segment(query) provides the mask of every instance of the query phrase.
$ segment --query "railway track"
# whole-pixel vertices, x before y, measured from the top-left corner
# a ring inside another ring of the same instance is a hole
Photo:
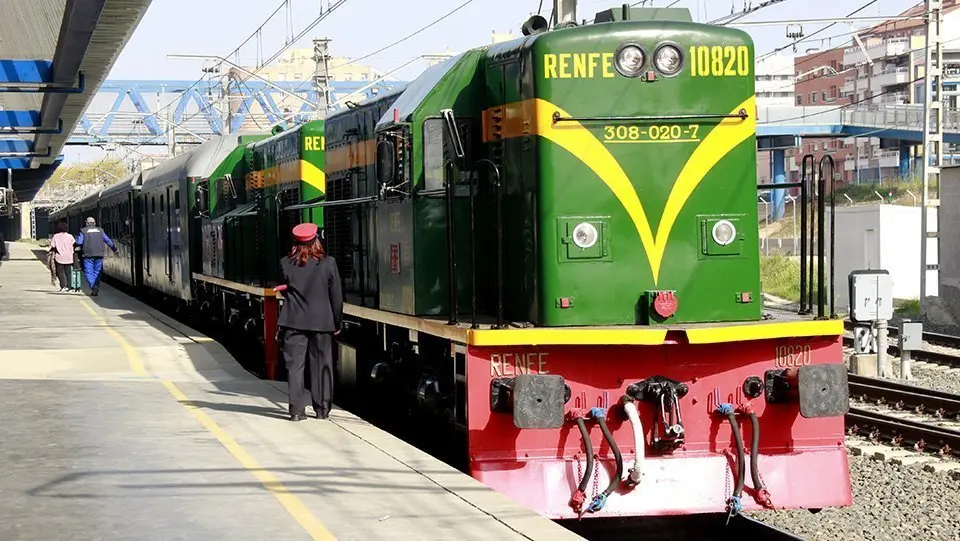
[[[849,433],[892,442],[895,446],[910,447],[919,452],[930,452],[946,456],[960,456],[960,396],[886,380],[852,375],[848,375],[851,399],[858,399],[867,404],[889,408],[889,412],[852,406],[846,417],[846,424]]]

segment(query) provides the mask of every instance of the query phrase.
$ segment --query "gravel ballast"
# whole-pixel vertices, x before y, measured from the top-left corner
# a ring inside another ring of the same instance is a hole
[[[852,541],[856,540],[877,541],[921,539],[925,541],[960,541],[960,482],[943,472],[927,472],[916,466],[901,466],[858,456],[850,456],[851,480],[853,491],[853,505],[847,508],[825,509],[816,514],[803,510],[768,511],[749,513],[752,517],[812,541]],[[824,487],[830,486],[831,479],[823,479]]]

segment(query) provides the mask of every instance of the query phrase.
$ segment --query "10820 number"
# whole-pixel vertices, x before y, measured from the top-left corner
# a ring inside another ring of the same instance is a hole
[[[750,53],[748,46],[690,46],[690,61],[691,77],[704,77],[711,76],[716,77],[745,76],[750,75]]]

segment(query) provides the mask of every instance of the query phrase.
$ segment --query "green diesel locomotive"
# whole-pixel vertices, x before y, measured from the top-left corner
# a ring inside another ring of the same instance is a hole
[[[441,426],[471,475],[544,515],[556,518],[735,512],[771,506],[820,508],[851,503],[843,418],[848,402],[841,344],[842,322],[821,318],[768,319],[764,317],[759,274],[753,42],[743,31],[694,23],[687,10],[622,8],[599,12],[592,22],[545,31],[545,20],[530,21],[521,39],[469,50],[429,69],[407,86],[282,133],[241,135],[230,153],[223,140],[176,158],[190,174],[190,221],[186,223],[192,287],[178,296],[180,304],[236,331],[234,337],[263,347],[262,374],[281,378],[275,338],[279,301],[272,291],[293,224],[309,220],[322,226],[325,248],[338,261],[347,301],[337,352],[337,402],[373,404]],[[163,230],[144,200],[133,236]],[[749,476],[745,464],[747,438],[751,449]],[[154,241],[142,249],[148,262]],[[144,171],[142,185],[155,185]]]

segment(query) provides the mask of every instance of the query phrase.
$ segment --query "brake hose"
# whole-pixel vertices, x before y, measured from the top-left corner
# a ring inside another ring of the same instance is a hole
[[[736,415],[734,407],[728,403],[723,403],[718,408],[718,413],[725,415],[731,427],[737,449],[737,475],[735,481],[735,487],[732,494],[727,502],[728,519],[742,510],[741,498],[744,484],[746,471],[745,462],[745,451],[739,425],[736,419]]]
[[[623,461],[622,456],[615,440],[606,423],[606,410],[603,408],[591,408],[591,414],[597,421],[600,427],[604,437],[614,454],[616,466],[616,473],[611,477],[607,487],[603,492],[595,496],[587,510],[592,513],[600,511],[605,505],[607,499],[616,489],[619,483],[623,473]]]
[[[760,477],[758,461],[759,455],[759,442],[760,434],[759,421],[757,416],[752,410],[748,410],[752,428],[751,461],[751,473],[753,485],[757,492],[758,499],[763,506],[771,506],[771,498]]]
[[[570,504],[574,511],[580,514],[586,496],[586,492],[594,467],[592,446],[587,428],[584,419],[582,415],[579,415],[574,418],[577,425],[584,443],[587,463],[585,473],[579,483],[577,491],[573,495],[571,499]]]
[[[628,477],[625,481],[626,486],[632,488],[640,483],[642,475],[642,465],[644,460],[645,444],[642,425],[634,399],[628,395],[621,396],[624,411],[632,428],[634,441],[635,455],[634,465],[628,471]]]

